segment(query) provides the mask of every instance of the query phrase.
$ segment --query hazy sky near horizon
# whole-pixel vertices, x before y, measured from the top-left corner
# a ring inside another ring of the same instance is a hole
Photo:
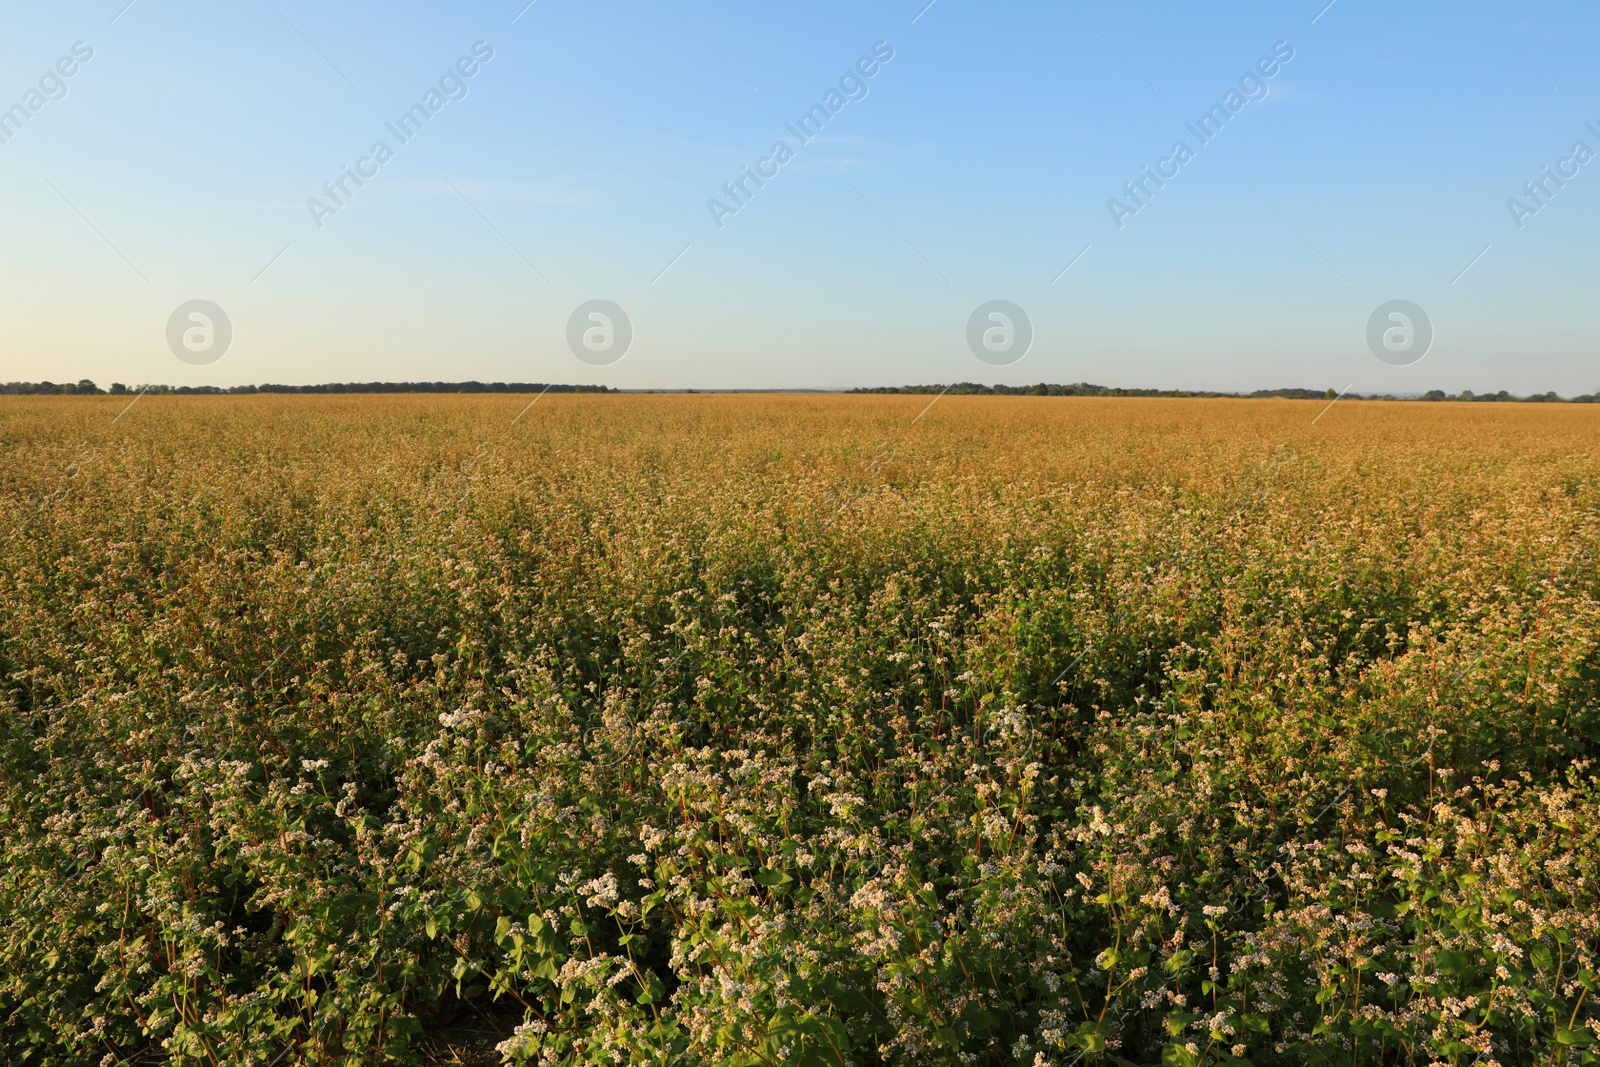
[[[0,297],[0,379],[202,384],[395,380],[561,381],[628,387],[793,388],[969,381],[1247,390],[1283,386],[1581,393],[1600,389],[1600,158],[1600,9],[1572,0],[1533,7],[1504,0],[1357,0],[1138,5],[1099,0],[729,4],[700,0],[312,4],[306,0],[26,2],[11,4],[0,55]],[[966,339],[973,310],[991,299],[1013,301],[1032,321],[1032,348],[1008,367],[979,362]],[[1424,359],[1397,367],[1369,350],[1368,319],[1393,298],[1421,306],[1435,335]],[[624,307],[633,341],[620,362],[590,366],[569,350],[568,319],[592,299]],[[193,367],[169,350],[168,318],[196,298],[225,310],[233,342],[219,362]],[[816,104],[820,133],[797,125]]]

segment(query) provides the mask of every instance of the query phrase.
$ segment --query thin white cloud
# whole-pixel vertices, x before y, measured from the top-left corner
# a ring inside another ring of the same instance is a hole
[[[454,179],[461,192],[473,198],[491,202],[586,208],[599,206],[604,197],[598,190],[566,186],[550,182],[522,181],[475,181]],[[433,182],[418,182],[416,187],[434,193],[456,195],[447,185]]]
[[[1265,104],[1270,103],[1278,103],[1297,104],[1306,102],[1308,98],[1304,92],[1291,83],[1276,81],[1270,84],[1269,93],[1261,102]]]

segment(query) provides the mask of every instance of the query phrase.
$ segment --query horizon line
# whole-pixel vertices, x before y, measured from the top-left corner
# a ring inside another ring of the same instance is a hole
[[[954,395],[1198,399],[1363,399],[1462,402],[1600,403],[1600,391],[1568,398],[1551,391],[1523,396],[1504,391],[1478,393],[1466,389],[1454,394],[1438,389],[1416,392],[1367,392],[1287,387],[1241,391],[1104,386],[1085,382],[1016,385],[964,382],[924,385],[760,388],[649,387],[629,388],[580,383],[540,383],[460,381],[340,382],[297,384],[269,383],[230,386],[145,384],[130,387],[118,382],[103,390],[89,378],[59,384],[49,381],[0,383],[0,395],[36,396],[219,395],[328,395],[435,394],[456,395],[560,393],[647,395],[656,394],[785,395]]]

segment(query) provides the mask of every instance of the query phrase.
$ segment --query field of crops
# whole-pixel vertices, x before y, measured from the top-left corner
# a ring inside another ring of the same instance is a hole
[[[1081,398],[544,396],[187,397],[122,397],[0,398],[0,1060],[21,1064],[287,1065],[418,1061],[563,1065],[875,1065],[1588,1064],[1600,1061],[1600,767],[1600,409],[1577,406]]]

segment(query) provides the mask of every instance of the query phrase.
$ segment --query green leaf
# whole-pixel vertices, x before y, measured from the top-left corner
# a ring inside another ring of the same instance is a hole
[[[794,879],[784,871],[773,868],[762,868],[755,874],[755,880],[758,884],[769,887],[785,885],[791,883]]]
[[[1094,1032],[1075,1034],[1073,1040],[1088,1053],[1102,1053],[1106,1047],[1106,1041],[1103,1035]]]
[[[1181,1045],[1169,1044],[1163,1048],[1161,1056],[1162,1067],[1196,1067],[1199,1057]]]

